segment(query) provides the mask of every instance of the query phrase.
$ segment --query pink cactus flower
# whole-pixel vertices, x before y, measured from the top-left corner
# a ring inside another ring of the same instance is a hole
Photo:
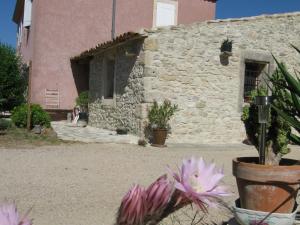
[[[138,185],[134,185],[124,197],[121,204],[117,220],[117,224],[120,225],[141,225],[146,215],[147,210],[146,201],[146,190]]]
[[[218,198],[221,197],[231,195],[227,192],[225,187],[218,185],[224,176],[224,174],[222,170],[216,168],[214,163],[208,164],[201,158],[198,160],[194,158],[190,158],[192,159],[184,160],[180,170],[179,169],[179,174],[173,173],[175,180],[175,188],[182,192],[185,198],[196,204],[201,210],[206,211],[208,206],[217,206]]]
[[[147,213],[149,216],[158,215],[163,211],[170,199],[173,189],[173,187],[169,180],[168,181],[167,175],[163,175],[148,187],[146,192],[147,194],[147,200],[146,198],[147,204]]]
[[[6,205],[2,205],[0,208],[0,225],[32,225],[32,223],[26,216],[22,218],[20,218],[19,214],[18,214],[16,206],[12,204],[8,204]]]

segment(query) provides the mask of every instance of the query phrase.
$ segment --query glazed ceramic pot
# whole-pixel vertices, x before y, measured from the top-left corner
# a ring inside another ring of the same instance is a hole
[[[292,213],[272,213],[257,211],[246,209],[240,208],[239,205],[239,200],[236,201],[236,206],[233,207],[233,211],[236,221],[241,225],[278,225],[292,225],[295,223],[295,219],[297,211],[298,211],[298,207],[294,207],[294,209]]]

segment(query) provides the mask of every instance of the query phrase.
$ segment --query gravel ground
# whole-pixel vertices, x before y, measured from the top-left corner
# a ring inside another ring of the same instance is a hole
[[[174,168],[179,164],[184,157],[201,156],[208,160],[213,160],[220,166],[224,165],[226,177],[225,182],[231,186],[235,195],[229,199],[230,203],[236,196],[235,180],[231,174],[231,161],[233,157],[255,155],[255,150],[248,146],[179,146],[172,146],[168,148],[161,149],[149,147],[145,148],[133,145],[101,144],[74,144],[66,146],[66,145],[36,148],[32,149],[0,149],[0,201],[15,201],[21,212],[25,212],[28,208],[33,207],[30,215],[34,220],[34,225],[110,225],[114,223],[115,214],[122,197],[133,183],[148,185],[166,171],[166,164]],[[227,217],[224,213],[212,215],[215,220],[219,222]],[[300,159],[300,151],[293,151],[288,157]]]

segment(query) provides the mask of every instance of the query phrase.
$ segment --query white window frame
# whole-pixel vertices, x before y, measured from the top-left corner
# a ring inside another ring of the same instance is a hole
[[[175,6],[175,18],[174,25],[177,25],[178,23],[178,0],[154,0],[153,18],[153,27],[159,27],[156,25],[157,21],[157,7],[158,3],[164,3],[171,4]],[[172,26],[171,24],[170,26]]]

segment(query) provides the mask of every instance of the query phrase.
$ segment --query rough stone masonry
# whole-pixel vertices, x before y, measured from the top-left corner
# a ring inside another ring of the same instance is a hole
[[[148,37],[143,41],[134,41],[119,45],[114,49],[100,53],[90,62],[90,92],[92,99],[90,106],[90,125],[110,129],[116,129],[120,124],[120,120],[129,128],[130,132],[142,136],[147,119],[147,108],[154,99],[161,101],[168,99],[179,106],[179,110],[170,123],[172,129],[167,142],[209,144],[219,144],[240,143],[245,137],[244,125],[241,121],[242,107],[244,103],[245,62],[252,61],[265,63],[268,67],[267,72],[272,73],[276,67],[271,52],[281,61],[285,62],[290,71],[300,67],[299,55],[291,48],[290,43],[300,47],[300,13],[289,13],[237,19],[217,20],[198,23],[145,30],[140,33]],[[107,104],[101,97],[101,91],[104,87],[101,83],[105,76],[103,72],[103,58],[114,52],[116,60],[115,91],[112,103]],[[221,43],[228,38],[233,41],[232,56],[225,56],[220,54]],[[124,48],[136,47],[137,56],[129,57],[124,54]]]

